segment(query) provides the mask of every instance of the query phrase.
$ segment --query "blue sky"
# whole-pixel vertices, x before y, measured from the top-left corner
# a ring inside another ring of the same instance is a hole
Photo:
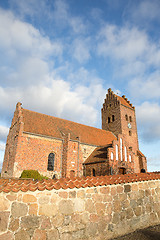
[[[160,13],[160,0],[49,0],[0,0],[0,161],[2,165],[6,139],[17,101],[22,102],[24,108],[101,128],[101,107],[107,90],[110,86],[114,92],[127,97],[136,108],[140,150],[148,157],[148,171],[160,171]]]

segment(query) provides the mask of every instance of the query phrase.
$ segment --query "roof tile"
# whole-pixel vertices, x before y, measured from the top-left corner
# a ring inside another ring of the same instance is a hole
[[[74,122],[55,117],[35,112],[28,110],[22,108],[23,119],[24,125],[24,132],[28,132],[34,134],[42,135],[59,138],[63,139],[63,136],[69,133],[72,140],[77,140],[80,138],[81,143],[85,143],[94,145],[99,146],[107,144],[111,144],[114,139],[115,141],[116,137],[111,132],[104,130],[88,126]]]
[[[56,190],[63,189],[67,189],[80,188],[99,186],[116,184],[136,182],[141,181],[156,180],[160,179],[160,174],[156,173],[139,173],[139,174],[117,175],[108,176],[86,177],[81,177],[83,178],[78,177],[73,179],[66,178],[62,178],[58,180],[51,179],[38,181],[38,180],[34,181],[30,179],[5,179],[1,178],[0,181],[0,192],[5,192],[7,193],[12,191],[13,192],[23,191],[23,192],[40,190],[38,191],[40,191],[56,189]]]

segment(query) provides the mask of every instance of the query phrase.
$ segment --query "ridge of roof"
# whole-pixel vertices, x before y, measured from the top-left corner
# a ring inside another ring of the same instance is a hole
[[[29,191],[33,192],[37,190],[42,191],[46,190],[50,191],[54,189],[56,190],[63,189],[71,189],[75,188],[80,189],[78,188],[94,187],[108,185],[113,185],[131,183],[144,181],[155,180],[160,180],[160,174],[157,174],[153,172],[149,173],[138,173],[122,175],[116,175],[91,177],[78,177],[70,179],[68,178],[54,179],[50,179],[46,180],[46,179],[41,180],[25,179],[8,179],[0,178],[0,192],[6,192],[4,193],[14,192],[18,192],[20,191],[25,192]]]

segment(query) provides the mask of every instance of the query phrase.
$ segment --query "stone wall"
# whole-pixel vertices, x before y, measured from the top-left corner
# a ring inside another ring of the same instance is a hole
[[[129,183],[103,186],[80,188],[52,190],[37,191],[26,191],[27,186],[25,181],[26,189],[21,188],[22,191],[14,192],[0,192],[0,240],[53,240],[70,240],[74,239],[97,240],[108,239],[128,233],[140,228],[146,227],[160,223],[160,180],[150,180],[146,181]],[[14,185],[12,189],[14,191]]]

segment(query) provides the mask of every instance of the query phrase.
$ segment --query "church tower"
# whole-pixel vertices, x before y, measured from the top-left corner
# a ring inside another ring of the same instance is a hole
[[[124,95],[121,97],[115,94],[114,93],[111,89],[108,89],[108,94],[107,92],[106,97],[102,110],[102,129],[105,130],[110,131],[116,135],[121,134],[125,139],[128,145],[128,148],[136,155],[139,148],[138,143],[137,126],[136,121],[135,108],[130,102]]]

